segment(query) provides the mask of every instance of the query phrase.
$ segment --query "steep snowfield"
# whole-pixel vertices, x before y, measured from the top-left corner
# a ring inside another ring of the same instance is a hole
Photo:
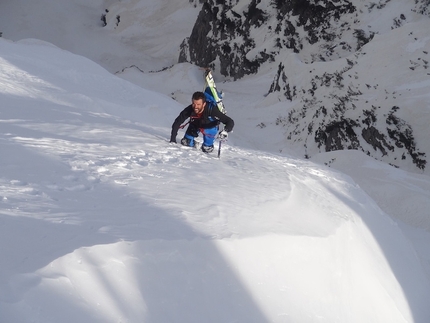
[[[100,322],[409,322],[428,323],[430,316],[430,253],[429,176],[394,168],[354,150],[318,154],[309,161],[285,142],[282,120],[299,101],[285,102],[276,94],[267,95],[278,65],[266,65],[257,76],[247,76],[235,83],[216,75],[218,87],[224,91],[228,114],[237,122],[220,158],[168,143],[171,123],[195,91],[202,88],[202,71],[189,64],[176,64],[179,42],[190,33],[200,6],[185,0],[154,0],[99,1],[1,0],[0,52],[0,323]],[[378,43],[366,45],[361,64],[353,69],[362,79],[358,83],[366,88],[374,73],[385,75],[383,82],[390,84],[389,102],[400,93],[417,127],[414,134],[426,151],[428,87],[425,57],[428,46],[427,21],[397,30],[388,30]],[[344,61],[303,65],[295,55],[279,57],[305,76],[313,69],[338,68]],[[386,97],[375,90],[367,99],[383,105]],[[397,78],[397,58],[408,63],[399,67],[406,79]],[[382,24],[381,17],[368,16],[373,25]],[[388,2],[392,10],[405,4]],[[106,13],[107,25],[102,27],[101,15]],[[397,50],[396,37],[404,46]],[[143,19],[135,26],[136,16]],[[16,43],[6,40],[27,39]]]
[[[0,317],[3,322],[224,322],[230,321],[271,322],[425,322],[429,316],[430,288],[428,266],[402,230],[351,178],[329,168],[289,156],[280,156],[242,148],[239,143],[230,142],[223,148],[221,159],[167,142],[171,122],[183,106],[169,98],[117,78],[87,59],[35,40],[14,43],[0,39],[0,98],[1,102],[0,217]]]

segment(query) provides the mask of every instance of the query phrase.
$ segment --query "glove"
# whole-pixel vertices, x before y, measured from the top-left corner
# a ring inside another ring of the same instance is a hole
[[[223,130],[218,134],[218,138],[222,140],[226,140],[228,136],[228,135],[227,131]]]

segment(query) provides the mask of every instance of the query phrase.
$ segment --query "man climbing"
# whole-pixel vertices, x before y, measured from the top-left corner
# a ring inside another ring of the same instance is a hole
[[[218,126],[221,121],[225,125],[223,130],[219,133],[218,137],[222,139],[226,139],[228,135],[228,132],[231,132],[234,126],[234,122],[231,118],[219,111],[219,109],[206,101],[205,93],[201,92],[195,92],[192,97],[192,104],[186,107],[175,120],[172,126],[171,137],[170,142],[176,143],[176,138],[179,128],[184,126],[180,125],[188,118],[190,118],[189,124],[184,137],[181,141],[182,145],[194,147],[195,146],[195,142],[194,138],[198,137],[199,133],[201,132],[203,136],[203,140],[202,151],[208,153],[213,151],[215,138],[218,132]]]

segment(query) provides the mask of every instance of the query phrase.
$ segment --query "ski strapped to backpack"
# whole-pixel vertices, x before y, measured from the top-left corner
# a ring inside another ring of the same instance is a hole
[[[226,114],[226,110],[223,103],[222,98],[222,94],[218,91],[210,69],[206,68],[205,71],[205,87],[204,92],[206,99],[210,106],[215,107],[215,106],[224,114]],[[218,153],[217,155],[220,159],[222,143],[227,140],[223,139],[219,139]]]
[[[224,114],[226,114],[226,110],[223,103],[222,98],[222,94],[218,91],[210,69],[205,69],[205,87],[204,92],[206,99],[206,101],[215,106],[217,106],[220,111]]]

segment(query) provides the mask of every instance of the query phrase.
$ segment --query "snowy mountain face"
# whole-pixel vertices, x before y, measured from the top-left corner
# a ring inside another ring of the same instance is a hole
[[[376,35],[392,29],[398,28],[409,22],[415,21],[427,13],[428,0],[407,1],[404,5],[395,4],[388,0],[382,0],[378,3],[367,0],[354,4],[347,0],[328,1],[309,0],[305,1],[295,0],[286,1],[278,0],[269,1],[253,0],[208,1],[200,1],[203,5],[190,36],[182,42],[179,62],[188,61],[197,65],[219,69],[221,74],[237,79],[249,74],[256,73],[263,63],[276,61],[277,56],[285,52],[293,52],[298,54],[302,62],[308,63],[333,60],[347,56],[358,51]]]
[[[373,7],[363,24],[380,31],[357,51],[318,61],[305,60],[318,48],[318,42],[299,51],[285,49],[258,67],[258,73],[223,83],[217,68],[214,72],[219,88],[224,90],[229,115],[237,121],[227,143],[223,143],[221,157],[168,142],[172,121],[188,102],[193,91],[202,88],[202,70],[190,63],[176,64],[181,41],[192,32],[193,23],[204,5],[196,0],[0,0],[1,21],[0,56],[0,323],[90,323],[239,322],[360,323],[364,322],[429,323],[430,313],[430,176],[397,169],[357,151],[340,150],[317,154],[309,161],[295,156],[290,142],[307,154],[323,150],[326,140],[336,144],[340,131],[327,132],[321,125],[343,117],[347,134],[356,133],[349,145],[372,151],[374,142],[385,161],[422,171],[408,154],[390,140],[396,137],[422,160],[429,151],[429,88],[428,63],[430,22],[424,4],[401,1],[387,3],[387,11]],[[249,28],[261,49],[265,23],[250,18],[249,27],[256,21],[262,28]],[[390,19],[402,12],[405,16],[404,24],[392,29]],[[235,4],[235,13],[248,8],[250,0]],[[268,11],[273,2],[265,8],[255,1],[255,9]],[[319,142],[312,134],[321,127]],[[370,138],[380,138],[379,145]]]
[[[221,2],[211,0],[204,2],[191,34],[182,44],[179,62],[188,61],[200,66],[210,67],[225,76],[239,79],[248,74],[258,73],[266,68],[277,69],[272,83],[267,86],[268,104],[276,100],[294,102],[293,106],[281,112],[273,124],[284,127],[286,140],[301,151],[304,156],[311,157],[318,153],[346,149],[360,150],[377,159],[411,171],[425,170],[430,149],[425,135],[419,139],[416,133],[422,130],[416,118],[428,118],[425,112],[429,99],[413,95],[418,87],[424,93],[429,92],[430,85],[427,81],[429,77],[430,46],[426,34],[429,29],[428,8],[429,1],[408,1],[404,3],[388,0],[376,2],[370,1],[351,2],[347,1],[263,1],[254,0]],[[411,79],[415,83],[411,89]]]
[[[30,38],[43,39],[59,47],[89,58],[114,73],[137,84],[171,96],[182,103],[188,103],[190,94],[183,84],[179,85],[166,76],[162,88],[147,77],[149,72],[173,70],[177,62],[190,62],[201,67],[212,67],[217,81],[222,89],[235,87],[241,95],[226,92],[228,110],[241,116],[249,114],[250,119],[257,119],[262,109],[266,110],[265,119],[255,121],[255,131],[259,138],[258,149],[266,149],[267,133],[262,127],[276,128],[276,152],[293,150],[306,158],[315,158],[318,153],[347,149],[360,150],[372,157],[408,171],[428,173],[427,159],[430,153],[428,108],[430,104],[429,61],[430,47],[427,32],[429,28],[429,0],[381,1],[256,1],[144,0],[100,1],[82,5],[80,0],[75,3],[63,1],[52,4],[50,0],[39,0],[30,4],[22,0],[1,2],[0,9],[11,14],[5,15],[0,23],[0,30],[5,38],[15,40]],[[257,91],[248,87],[246,78],[264,79]],[[199,74],[193,81],[193,89],[202,87],[202,80]],[[49,11],[38,12],[37,17],[32,14],[41,6],[50,7]],[[229,84],[223,87],[221,74]],[[235,131],[238,135],[241,127],[239,122]]]

